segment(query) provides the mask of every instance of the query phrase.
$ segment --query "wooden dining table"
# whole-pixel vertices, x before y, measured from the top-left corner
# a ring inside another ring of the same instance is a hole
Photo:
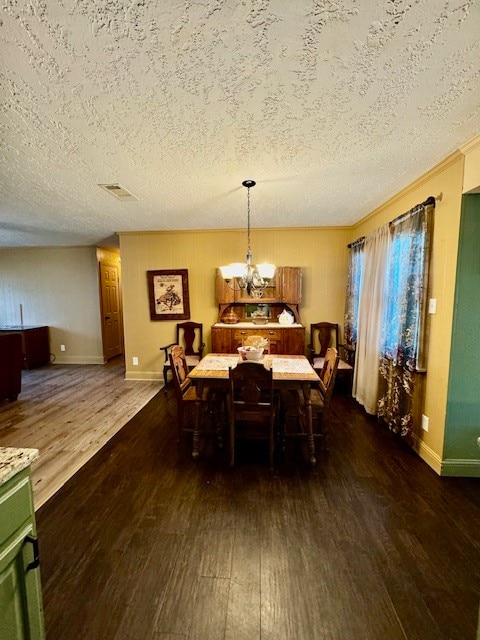
[[[319,377],[306,357],[301,355],[274,355],[265,355],[258,365],[272,368],[273,376],[273,384],[275,389],[301,389],[304,398],[309,460],[312,466],[316,464],[310,393],[312,383],[319,383]],[[202,409],[202,399],[205,388],[221,388],[228,389],[229,369],[235,367],[241,361],[240,357],[234,354],[223,354],[211,353],[202,358],[198,365],[189,372],[189,377],[195,386],[197,400],[195,424],[193,431],[193,449],[192,454],[195,459],[199,456],[199,446]]]

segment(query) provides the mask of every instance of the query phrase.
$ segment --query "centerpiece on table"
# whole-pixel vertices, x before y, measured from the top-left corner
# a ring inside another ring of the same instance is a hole
[[[268,340],[265,338],[259,338],[251,344],[242,346],[237,349],[243,361],[244,360],[258,361],[262,358],[265,348],[268,344]]]

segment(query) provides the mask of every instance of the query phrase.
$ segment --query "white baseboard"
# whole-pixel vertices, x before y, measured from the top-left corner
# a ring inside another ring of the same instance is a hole
[[[56,365],[77,364],[97,364],[102,365],[104,364],[104,360],[103,356],[59,356],[55,355],[55,359],[52,364]]]
[[[414,439],[413,448],[418,454],[438,475],[442,475],[442,460],[438,454],[436,453],[421,440],[416,436],[414,434]]]
[[[154,371],[132,371],[130,370],[125,372],[125,380],[133,380],[156,381],[162,381],[161,387],[163,387],[163,373]]]

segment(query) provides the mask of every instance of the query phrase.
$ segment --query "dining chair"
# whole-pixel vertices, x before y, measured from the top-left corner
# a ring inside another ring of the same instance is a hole
[[[260,362],[242,361],[234,368],[229,368],[229,390],[227,402],[230,437],[230,465],[235,465],[235,447],[237,438],[254,439],[267,439],[269,444],[269,468],[273,469],[273,462],[275,438],[275,424],[277,409],[276,398],[273,387],[273,373],[271,368],[267,368]]]
[[[182,323],[177,323],[176,328],[176,341],[159,348],[164,352],[163,379],[164,377],[164,392],[167,393],[168,372],[172,370],[169,356],[172,348],[176,345],[182,346],[184,350],[184,354],[187,364],[189,370],[193,369],[203,357],[203,351],[205,344],[203,341],[203,324],[191,321],[187,321]]]
[[[337,350],[330,346],[326,351],[322,370],[319,375],[320,379],[318,383],[312,386],[310,393],[310,398],[312,415],[313,433],[314,439],[321,442],[326,450],[327,431],[326,426],[328,413],[338,371],[339,359]],[[285,447],[285,440],[291,438],[307,437],[305,400],[301,389],[294,392],[282,392],[282,442]]]
[[[339,351],[338,377],[347,380],[348,390],[351,393],[353,377],[355,354],[355,349],[351,346],[339,343],[339,327],[338,323],[322,322],[310,324],[310,343],[307,348],[309,352],[309,359],[314,369],[320,374],[324,365],[326,352],[329,347],[333,347]]]
[[[169,355],[175,390],[177,405],[177,441],[180,442],[182,434],[186,432],[193,432],[198,406],[197,392],[188,375],[189,371],[183,348],[179,345],[173,345]],[[206,434],[209,428],[213,432],[213,425],[216,434],[218,445],[223,446],[223,434],[225,423],[224,395],[217,390],[205,387],[200,398],[201,408],[201,424],[200,434]]]

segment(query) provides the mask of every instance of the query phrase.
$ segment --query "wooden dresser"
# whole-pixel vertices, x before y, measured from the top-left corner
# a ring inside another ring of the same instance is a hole
[[[21,335],[22,341],[22,349],[24,360],[23,368],[28,369],[32,369],[50,364],[50,353],[49,330],[48,326],[13,326],[11,327],[0,327],[0,333],[17,333]]]

